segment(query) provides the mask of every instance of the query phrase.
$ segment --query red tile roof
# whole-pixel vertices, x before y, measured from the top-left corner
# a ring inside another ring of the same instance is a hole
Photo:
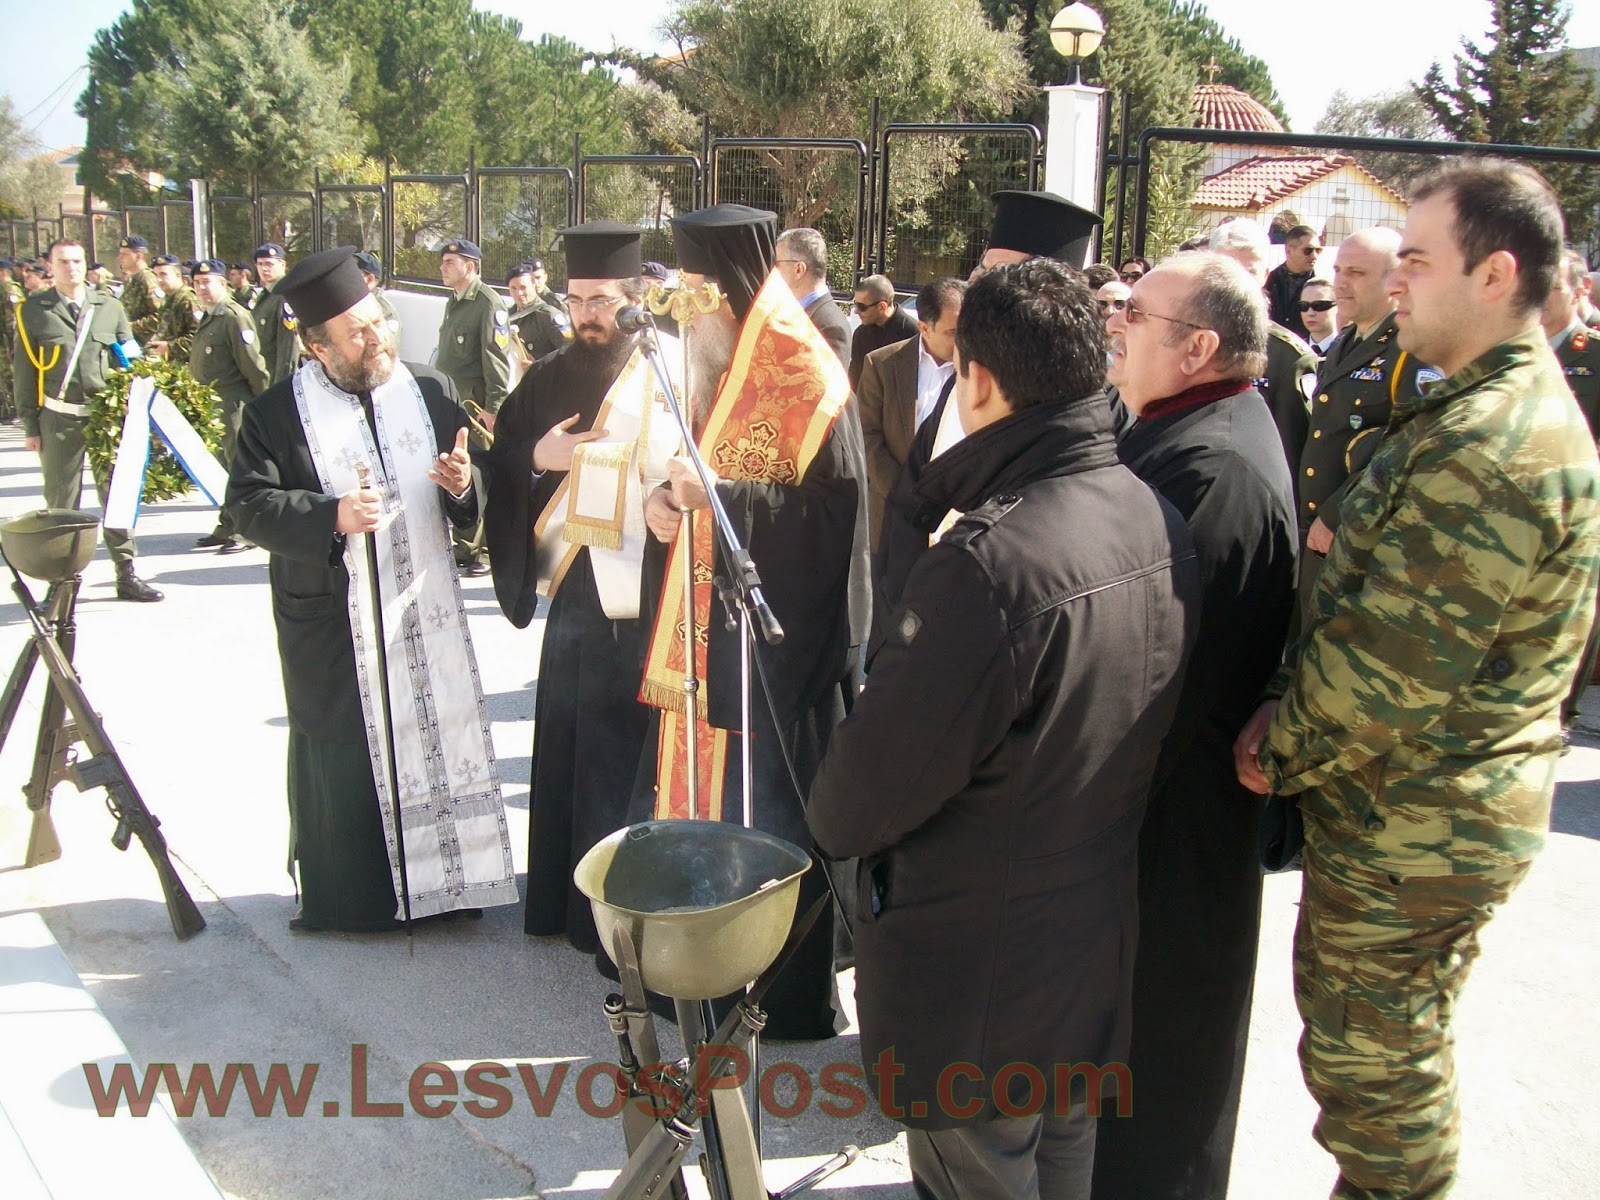
[[[1194,87],[1191,103],[1192,127],[1247,132],[1284,132],[1283,126],[1271,111],[1244,91],[1225,84],[1205,83]]]
[[[1329,156],[1259,156],[1234,165],[1205,180],[1197,190],[1192,202],[1194,207],[1243,212],[1258,212],[1345,167],[1350,167],[1364,176],[1368,183],[1386,193],[1397,203],[1403,204],[1402,198],[1347,153]]]

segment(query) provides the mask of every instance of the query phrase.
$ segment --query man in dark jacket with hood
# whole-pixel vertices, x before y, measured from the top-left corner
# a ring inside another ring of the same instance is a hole
[[[1194,550],[1179,513],[1119,464],[1102,379],[1105,331],[1089,289],[1058,263],[1034,261],[992,270],[970,288],[958,325],[955,397],[966,439],[930,463],[916,484],[920,503],[949,512],[938,540],[913,567],[852,714],[836,729],[811,792],[810,826],[819,849],[834,857],[860,856],[855,936],[862,1052],[885,1112],[910,1126],[910,1164],[921,1195],[944,1198],[1087,1197],[1101,1085],[1128,1050],[1138,831],[1159,747],[1174,713],[1200,595]]]

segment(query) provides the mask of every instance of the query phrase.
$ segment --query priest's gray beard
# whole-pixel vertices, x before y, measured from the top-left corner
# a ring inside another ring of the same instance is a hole
[[[379,343],[366,349],[358,359],[347,358],[341,349],[331,347],[330,361],[323,363],[324,369],[332,383],[342,390],[353,395],[370,392],[389,381],[393,374],[397,360],[398,338],[394,331],[386,328]]]
[[[699,317],[689,327],[689,373],[688,386],[695,430],[702,430],[711,412],[723,376],[729,368],[737,342],[739,326],[731,317],[724,317],[719,313]]]

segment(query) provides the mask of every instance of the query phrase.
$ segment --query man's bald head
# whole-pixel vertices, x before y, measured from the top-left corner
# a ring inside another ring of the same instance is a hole
[[[1371,227],[1356,231],[1345,238],[1339,247],[1334,266],[1334,288],[1341,322],[1354,325],[1362,337],[1395,307],[1385,285],[1386,276],[1397,266],[1401,237],[1398,231],[1382,227]]]

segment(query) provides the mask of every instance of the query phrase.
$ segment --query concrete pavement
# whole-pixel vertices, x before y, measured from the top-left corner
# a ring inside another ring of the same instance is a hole
[[[161,819],[176,863],[210,926],[187,944],[173,938],[150,865],[138,847],[117,853],[100,794],[57,788],[54,812],[65,854],[57,863],[19,870],[29,820],[18,793],[28,774],[41,685],[36,680],[0,761],[0,915],[36,909],[138,1064],[175,1063],[182,1080],[193,1064],[250,1064],[264,1080],[271,1063],[285,1063],[290,1081],[310,1079],[304,1116],[254,1115],[242,1084],[227,1115],[177,1117],[178,1128],[225,1194],[255,1200],[382,1196],[455,1200],[599,1194],[624,1158],[619,1123],[586,1114],[578,1085],[585,1066],[615,1052],[598,1004],[610,986],[559,939],[524,937],[518,908],[490,909],[483,922],[419,928],[412,957],[402,936],[304,935],[287,930],[295,901],[285,862],[283,703],[261,551],[224,558],[191,547],[212,526],[212,511],[191,499],[155,506],[139,521],[140,573],[168,592],[162,605],[117,603],[103,550],[87,572],[77,662],[85,686],[146,800]],[[1600,973],[1600,721],[1565,761],[1550,849],[1484,937],[1485,951],[1457,1015],[1467,1144],[1457,1196],[1590,1197],[1599,1173],[1600,1045],[1591,1020]],[[1314,1110],[1298,1079],[1288,963],[1299,876],[1268,879],[1257,997],[1231,1197],[1309,1200],[1327,1195],[1334,1170],[1308,1134]],[[499,614],[487,579],[464,582],[520,869],[525,865],[529,752],[540,626],[517,632]],[[846,1196],[908,1198],[903,1139],[882,1116],[828,1117],[819,1094],[801,1118],[765,1122],[769,1186],[780,1187],[847,1141],[864,1147],[863,1159],[829,1185]],[[38,470],[16,427],[0,427],[0,514],[13,515],[40,505]],[[827,1063],[858,1061],[853,1031],[830,1044],[767,1044],[763,1063],[797,1062],[814,1081]],[[443,1098],[409,1094],[414,1072],[429,1062],[448,1067],[459,1089],[453,1111],[430,1119],[415,1110]],[[15,602],[0,605],[0,670],[23,645],[25,625]],[[354,1115],[353,1075],[367,1105],[399,1105],[404,1116]],[[517,1067],[550,1097],[549,1116],[538,1115]],[[591,1078],[593,1106],[609,1099],[610,1082]],[[95,1118],[80,1124],[89,1153]]]

